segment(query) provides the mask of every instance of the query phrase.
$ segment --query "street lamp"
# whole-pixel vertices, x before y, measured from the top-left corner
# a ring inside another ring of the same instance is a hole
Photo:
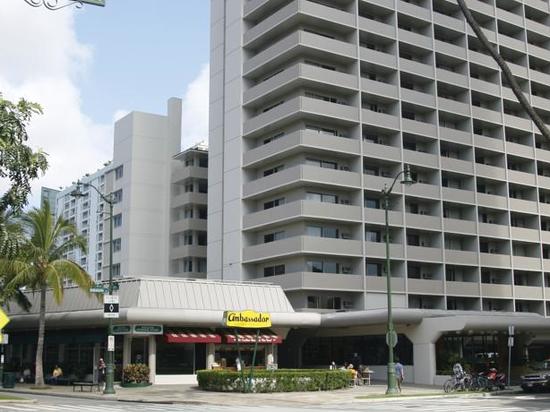
[[[395,177],[390,187],[386,184],[382,190],[383,202],[385,213],[385,232],[386,254],[386,267],[387,289],[387,325],[386,342],[388,346],[387,382],[386,395],[394,395],[398,393],[396,382],[394,359],[394,354],[393,350],[397,343],[397,334],[394,328],[392,316],[392,297],[391,284],[390,261],[390,250],[389,227],[388,217],[389,201],[390,195],[399,177],[403,174],[403,179],[399,183],[409,186],[415,183],[411,176],[410,167],[407,165],[404,170],[400,171]]]
[[[43,6],[49,10],[57,10],[74,5],[77,8],[82,8],[84,4],[105,7],[105,0],[64,0],[67,2],[62,2],[61,4],[59,0],[23,0],[28,4],[33,7],[38,7]]]
[[[71,192],[71,196],[76,198],[86,196],[81,192],[81,187],[91,187],[98,193],[101,199],[109,205],[110,234],[109,239],[109,275],[108,292],[111,296],[113,292],[113,208],[115,201],[113,193],[109,193],[106,197],[97,187],[89,183],[82,183],[78,181],[75,190]],[[105,388],[103,392],[105,394],[115,394],[114,385],[114,361],[113,356],[115,352],[107,350],[106,363],[106,367]],[[112,319],[108,318],[108,327],[107,336],[111,335],[112,329]]]

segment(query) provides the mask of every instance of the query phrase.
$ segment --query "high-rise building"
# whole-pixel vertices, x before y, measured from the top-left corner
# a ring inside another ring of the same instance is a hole
[[[397,182],[389,201],[391,272],[397,323],[413,344],[415,360],[427,364],[414,378],[419,382],[434,382],[436,341],[447,331],[499,329],[512,319],[550,316],[550,147],[521,108],[495,62],[484,51],[454,1],[442,0],[314,0],[211,0],[210,152],[208,214],[208,278],[230,280],[265,280],[282,285],[295,309],[332,312],[321,324],[328,328],[356,326],[359,336],[383,332],[386,303],[384,215],[381,190],[409,165],[416,184],[405,188]],[[548,1],[469,1],[469,6],[488,37],[508,63],[526,96],[549,124],[550,38],[546,24],[550,20]],[[472,321],[460,327],[447,320],[460,313]],[[316,342],[304,356],[319,353],[330,344]],[[350,334],[349,330],[330,331],[323,336]],[[409,325],[421,322],[425,325],[412,332]]]

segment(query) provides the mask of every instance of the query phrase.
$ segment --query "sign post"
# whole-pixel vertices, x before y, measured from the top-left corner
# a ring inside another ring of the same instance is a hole
[[[268,328],[272,326],[271,318],[269,313],[261,313],[250,310],[246,310],[244,311],[228,311],[224,312],[224,318],[223,322],[226,327],[231,327],[235,328],[235,331],[239,360],[241,364],[241,378],[244,392],[249,392],[252,387],[253,376],[259,337],[260,329],[263,328]],[[237,328],[256,329],[255,341],[251,367],[249,375],[248,382],[245,382],[244,374],[244,370],[241,357],[238,332]]]
[[[511,370],[511,356],[512,348],[514,345],[514,338],[515,328],[513,325],[509,325],[511,326],[508,326],[508,366],[507,381],[507,385],[510,386],[511,376],[510,378]]]

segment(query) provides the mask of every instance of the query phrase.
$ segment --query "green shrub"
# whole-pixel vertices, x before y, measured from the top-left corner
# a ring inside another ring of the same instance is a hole
[[[251,391],[256,393],[277,392],[286,392],[332,390],[344,388],[348,386],[350,380],[353,376],[352,372],[348,370],[310,370],[288,369],[274,370],[276,371],[259,370],[255,370],[251,387]],[[240,372],[223,370],[203,370],[197,372],[197,379],[200,388],[208,391],[231,392],[243,392],[243,383]],[[248,369],[244,371],[245,382],[248,382],[250,370]]]
[[[127,364],[123,369],[123,383],[142,383],[149,382],[149,375],[150,371],[148,366],[144,364]]]

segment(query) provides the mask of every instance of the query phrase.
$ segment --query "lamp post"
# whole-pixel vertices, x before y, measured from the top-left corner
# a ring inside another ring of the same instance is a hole
[[[23,0],[28,4],[33,7],[38,7],[43,6],[47,9],[52,11],[57,10],[74,5],[77,8],[82,8],[84,4],[105,7],[105,0],[65,0],[65,2],[61,2],[61,4],[59,0]]]
[[[71,196],[76,197],[83,197],[84,195],[81,190],[81,186],[93,188],[99,195],[101,199],[109,205],[109,219],[110,223],[109,225],[110,229],[109,240],[109,275],[108,292],[111,296],[113,292],[113,207],[115,203],[113,193],[109,193],[106,197],[97,187],[89,183],[82,183],[78,180],[75,191],[71,192]],[[114,385],[114,351],[107,350],[106,365],[105,388],[103,392],[105,394],[115,394]],[[112,331],[112,318],[108,318],[108,325],[107,336],[111,335]]]
[[[386,395],[394,395],[398,393],[396,382],[394,359],[394,354],[393,350],[397,343],[397,335],[394,328],[392,314],[392,295],[391,284],[390,261],[390,250],[389,227],[388,215],[389,203],[389,198],[396,183],[398,178],[403,174],[403,180],[399,183],[409,186],[415,183],[411,176],[410,167],[407,165],[404,170],[400,171],[395,177],[390,187],[386,185],[382,188],[383,203],[385,211],[385,232],[386,254],[386,267],[387,289],[387,325],[386,342],[388,346],[387,382]]]

